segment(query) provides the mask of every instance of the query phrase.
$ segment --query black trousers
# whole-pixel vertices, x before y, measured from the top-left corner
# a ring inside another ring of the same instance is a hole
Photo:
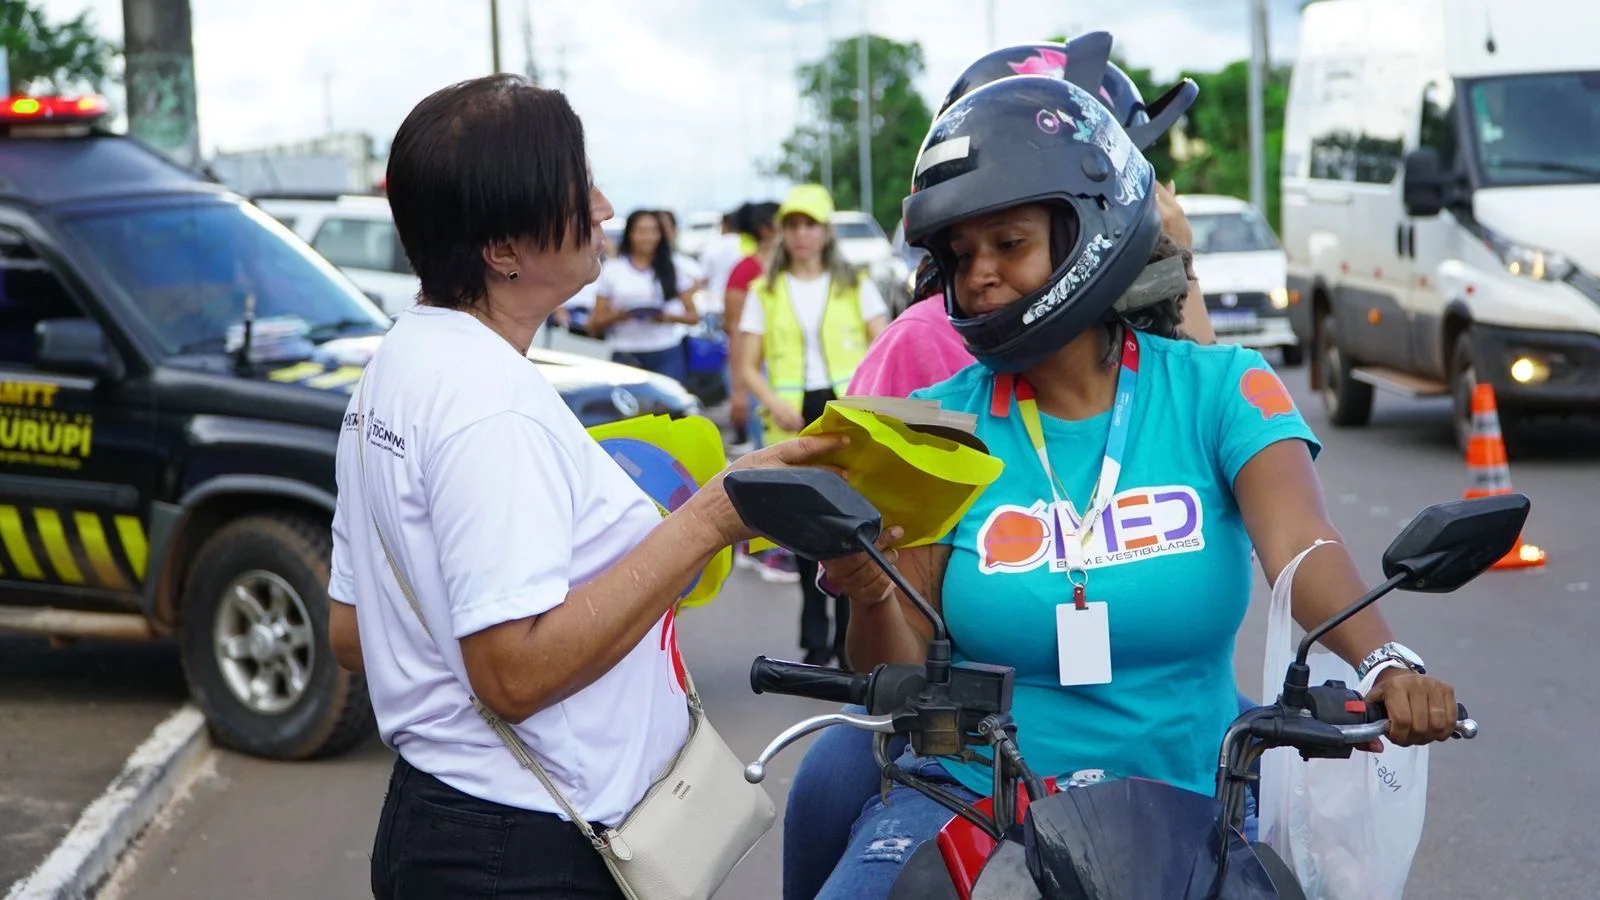
[[[831,639],[828,611],[829,597],[816,586],[819,565],[814,561],[796,558],[802,594],[802,608],[800,626],[800,646],[813,660],[821,660],[822,655],[831,651],[843,663],[850,602],[844,599],[832,600],[834,613]],[[808,426],[824,414],[826,402],[837,399],[832,389],[805,392],[801,414]]]
[[[371,887],[376,900],[433,900],[439,898],[526,898],[620,900],[624,897],[601,857],[575,825],[549,814],[515,808],[470,796],[417,769],[397,756],[375,836],[371,866]]]

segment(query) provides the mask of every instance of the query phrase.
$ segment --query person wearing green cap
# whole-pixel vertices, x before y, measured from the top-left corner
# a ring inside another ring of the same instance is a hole
[[[871,279],[848,264],[841,253],[832,226],[834,200],[821,184],[800,184],[791,189],[773,217],[779,229],[771,263],[763,276],[750,285],[750,297],[743,305],[734,352],[734,373],[740,389],[754,393],[763,409],[765,439],[772,444],[794,435],[821,416],[827,402],[841,396],[873,339],[888,325],[888,306]],[[817,563],[800,559],[798,566],[802,593],[801,642],[807,663],[825,665],[837,656],[842,660],[848,605],[835,600],[835,623],[830,641],[826,596],[816,584]]]

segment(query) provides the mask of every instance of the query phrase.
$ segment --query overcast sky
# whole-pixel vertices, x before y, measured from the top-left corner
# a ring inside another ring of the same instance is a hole
[[[564,85],[555,69],[564,47],[565,89],[584,120],[595,173],[621,213],[640,205],[724,209],[757,195],[775,195],[786,185],[756,175],[756,161],[772,157],[800,112],[793,73],[797,64],[820,56],[829,27],[837,38],[860,33],[864,16],[873,33],[923,44],[928,66],[921,88],[932,104],[967,63],[988,49],[987,2],[977,0],[500,0],[502,68],[520,71],[526,64],[524,25],[531,8],[535,57],[557,87]],[[489,0],[192,0],[201,144],[204,151],[249,149],[321,135],[330,117],[335,130],[367,130],[385,145],[408,110],[432,89],[490,71]],[[996,45],[1094,29],[1113,32],[1120,53],[1166,79],[1182,68],[1208,70],[1248,54],[1248,0],[1098,0],[993,0]],[[55,21],[90,8],[106,36],[121,41],[121,0],[42,0]],[[1273,58],[1292,56],[1301,0],[1271,0]]]

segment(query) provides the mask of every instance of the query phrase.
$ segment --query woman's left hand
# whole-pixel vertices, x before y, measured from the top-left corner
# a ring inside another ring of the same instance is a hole
[[[1413,746],[1447,740],[1452,736],[1456,723],[1456,702],[1453,685],[1442,680],[1401,667],[1384,670],[1378,674],[1375,685],[1365,698],[1369,702],[1384,702],[1389,721],[1388,740],[1398,746]]]

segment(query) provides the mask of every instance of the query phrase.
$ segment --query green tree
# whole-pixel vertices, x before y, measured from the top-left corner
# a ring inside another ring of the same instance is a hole
[[[1200,88],[1199,98],[1186,116],[1185,136],[1199,140],[1203,149],[1183,161],[1177,168],[1176,179],[1181,192],[1226,194],[1248,199],[1250,187],[1249,124],[1249,62],[1241,59],[1214,73],[1190,73]],[[1269,69],[1264,80],[1263,107],[1266,207],[1262,212],[1276,229],[1280,220],[1279,180],[1284,112],[1287,100],[1290,71],[1287,67]]]
[[[10,89],[12,93],[67,92],[82,84],[99,93],[113,78],[113,63],[120,51],[115,45],[101,37],[96,30],[91,12],[87,11],[58,25],[48,22],[42,7],[24,0],[0,0],[0,45],[6,49]]]
[[[801,96],[808,98],[816,114],[812,123],[799,126],[783,144],[778,159],[767,168],[767,172],[798,182],[823,182],[824,147],[830,145],[834,196],[839,208],[861,208],[863,194],[860,183],[858,128],[859,104],[857,39],[835,41],[824,59],[800,67],[797,74]],[[931,123],[931,110],[914,85],[926,65],[920,43],[902,43],[878,36],[868,36],[868,72],[871,101],[869,125],[872,172],[873,217],[888,231],[898,222],[917,153]],[[824,94],[823,85],[827,80],[830,90]]]

